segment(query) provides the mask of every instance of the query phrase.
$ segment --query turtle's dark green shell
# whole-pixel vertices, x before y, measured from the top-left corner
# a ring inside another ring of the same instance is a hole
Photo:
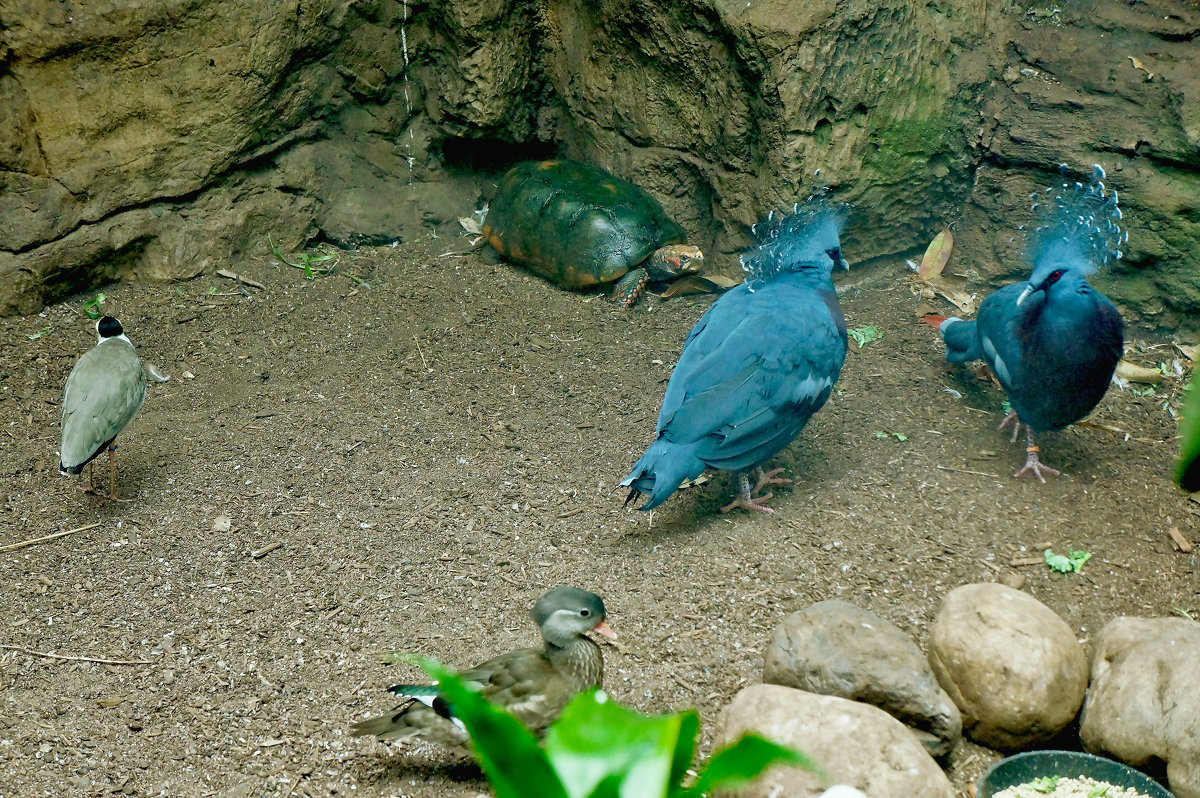
[[[684,242],[686,231],[668,218],[659,203],[642,189],[593,166],[566,160],[521,163],[505,174],[490,205],[482,232],[498,252],[562,286],[576,288],[615,281],[663,245]]]

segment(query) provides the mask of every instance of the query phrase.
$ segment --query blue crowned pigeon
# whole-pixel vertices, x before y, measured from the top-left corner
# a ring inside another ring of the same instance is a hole
[[[752,229],[760,242],[741,258],[748,280],[720,297],[690,331],[666,389],[653,442],[619,486],[630,488],[626,506],[643,494],[649,497],[638,509],[651,510],[673,494],[684,480],[696,479],[707,468],[739,472],[739,494],[722,512],[736,508],[772,512],[764,503],[772,494],[757,495],[765,485],[789,482],[775,477],[781,468],[764,473],[760,467],[794,440],[814,413],[825,404],[837,380],[846,355],[847,330],[831,278],[832,268],[845,266],[838,237],[845,209],[818,195],[784,216],[772,216]],[[758,483],[751,487],[747,472],[754,470]]]
[[[1123,322],[1114,304],[1088,284],[1086,277],[1099,267],[1122,257],[1119,247],[1128,239],[1116,222],[1121,218],[1117,192],[1104,189],[1104,171],[1096,165],[1089,185],[1069,181],[1034,196],[1045,223],[1034,232],[1029,251],[1033,269],[1029,282],[1010,284],[990,294],[981,304],[975,321],[930,316],[925,319],[938,328],[946,345],[946,359],[952,363],[983,359],[994,373],[1013,407],[999,427],[1014,421],[1013,441],[1024,424],[1027,441],[1027,461],[1014,477],[1030,472],[1044,483],[1043,473],[1060,474],[1039,460],[1033,433],[1062,429],[1088,415],[1103,397],[1123,351]]]

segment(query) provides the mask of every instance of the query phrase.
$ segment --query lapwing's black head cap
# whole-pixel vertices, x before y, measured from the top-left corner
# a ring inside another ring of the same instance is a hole
[[[97,332],[100,338],[104,339],[118,336],[123,334],[123,329],[121,324],[116,318],[109,316],[103,316],[97,323]]]

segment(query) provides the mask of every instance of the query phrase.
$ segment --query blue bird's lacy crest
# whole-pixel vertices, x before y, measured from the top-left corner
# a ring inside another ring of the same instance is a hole
[[[1128,233],[1117,224],[1122,218],[1117,192],[1107,190],[1104,184],[1105,172],[1099,165],[1093,165],[1089,184],[1068,180],[1032,195],[1034,211],[1039,215],[1040,223],[1033,232],[1030,243],[1030,258],[1034,266],[1033,284],[1039,282],[1039,273],[1061,268],[1070,268],[1086,275],[1122,257],[1121,247],[1128,239]],[[1067,178],[1066,164],[1060,166],[1061,173]]]
[[[764,221],[752,226],[751,231],[758,242],[740,257],[740,262],[750,281],[768,280],[781,274],[811,270],[828,276],[835,265],[827,251],[840,248],[839,233],[848,210],[845,204],[832,202],[825,193],[810,196],[804,203],[796,203],[790,212],[781,213],[771,212]]]

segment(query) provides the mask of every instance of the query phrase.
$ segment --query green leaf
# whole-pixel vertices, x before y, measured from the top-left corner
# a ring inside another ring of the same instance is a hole
[[[801,753],[749,734],[715,755],[690,789],[680,787],[694,754],[700,716],[694,711],[648,717],[622,706],[597,689],[574,697],[547,731],[542,748],[518,719],[495,707],[453,673],[428,658],[395,656],[417,662],[433,677],[442,696],[469,733],[478,760],[497,798],[700,798],[718,787],[748,783],[775,763],[797,765],[821,774],[821,769]]]
[[[105,294],[99,293],[92,299],[87,302],[83,305],[83,311],[90,319],[99,319],[103,315],[101,307],[106,298]]]
[[[1175,477],[1177,484],[1183,489],[1191,492],[1200,491],[1200,383],[1194,378],[1186,389],[1181,415],[1179,430],[1182,437],[1181,444],[1181,454]]]
[[[469,688],[452,672],[432,660],[420,659],[420,665],[437,681],[443,696],[453,708],[454,715],[464,724],[471,738],[478,761],[494,790],[497,798],[569,798],[563,786],[532,734],[516,718],[493,706],[475,691]]]
[[[682,714],[678,737],[675,747],[669,782],[672,791],[677,791],[685,776],[695,754],[695,742],[699,729],[699,714],[693,711]]]
[[[698,720],[693,712],[655,716],[643,716],[614,702],[602,691],[594,690],[575,696],[547,731],[544,744],[546,752],[570,798],[588,798],[604,782],[619,786],[619,794],[625,798],[660,798],[667,795],[672,776],[681,766],[684,771],[690,761]],[[691,734],[681,740],[685,730]],[[687,749],[683,752],[677,751],[681,745]]]
[[[1046,549],[1043,555],[1047,566],[1060,573],[1077,573],[1081,571],[1083,566],[1092,556],[1091,552],[1076,550],[1069,550],[1066,556],[1055,554],[1050,549]]]
[[[29,340],[37,340],[47,335],[57,329],[53,326],[47,326],[38,332],[27,336]]]
[[[849,337],[854,340],[857,345],[860,349],[870,343],[881,338],[882,334],[877,326],[867,326],[858,328],[846,330]]]
[[[822,774],[822,769],[812,760],[796,750],[779,745],[754,734],[747,734],[731,745],[715,753],[692,787],[680,794],[680,798],[696,798],[722,788],[735,788],[757,778],[770,767],[777,764],[798,766],[815,773]]]
[[[1068,558],[1062,555],[1055,554],[1049,549],[1044,550],[1044,559],[1048,567],[1055,571],[1062,573],[1068,573],[1073,570],[1072,566]]]
[[[1029,782],[1029,786],[1036,791],[1046,794],[1050,793],[1057,789],[1057,784],[1060,778],[1057,776],[1051,776],[1037,778]]]

